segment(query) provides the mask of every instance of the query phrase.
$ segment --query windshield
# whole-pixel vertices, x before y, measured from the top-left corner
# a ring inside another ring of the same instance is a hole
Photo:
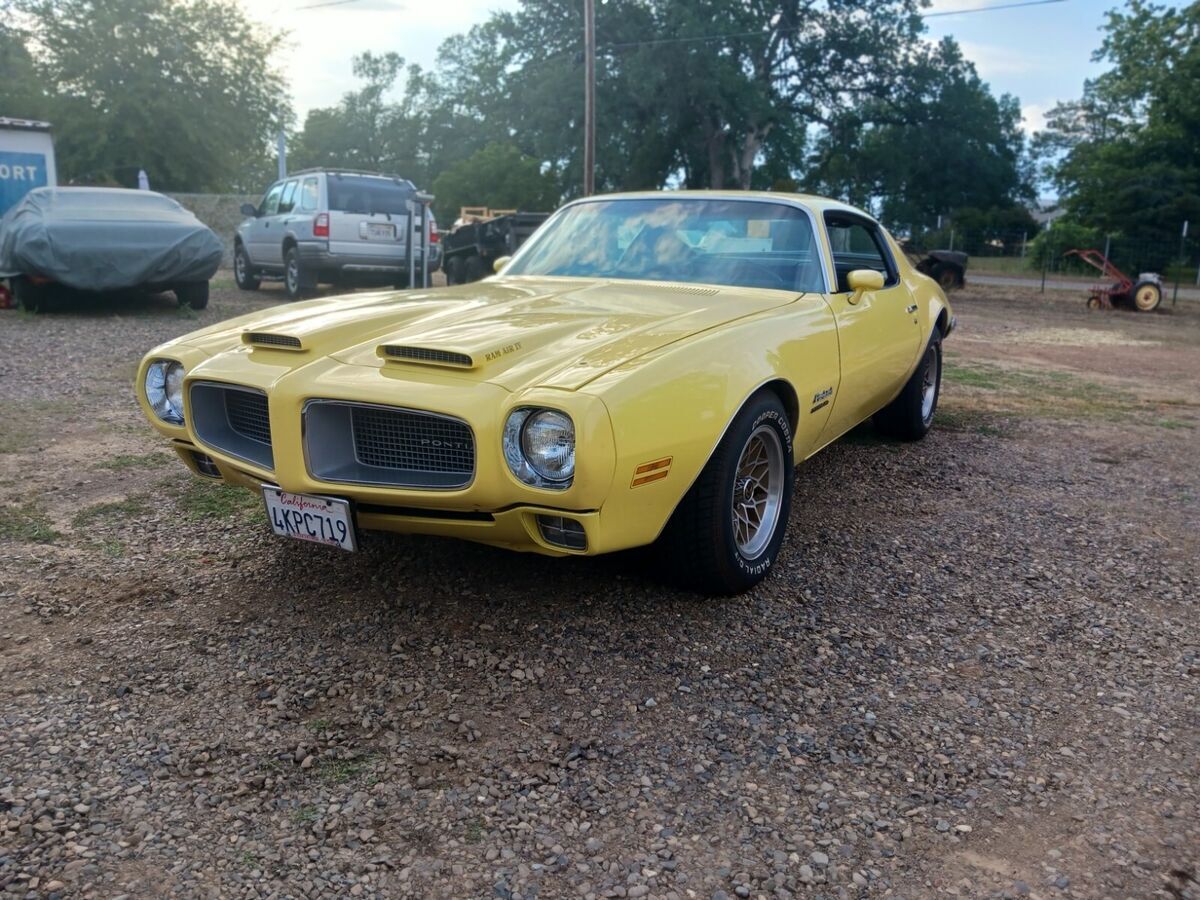
[[[567,208],[538,232],[524,252],[505,270],[505,275],[564,276],[702,283],[796,291],[824,292],[821,264],[808,214],[795,207],[766,201],[649,198],[589,201]]]
[[[328,178],[328,195],[330,211],[364,214],[382,213],[404,215],[408,213],[407,200],[413,196],[414,188],[407,182],[378,177],[331,174]]]

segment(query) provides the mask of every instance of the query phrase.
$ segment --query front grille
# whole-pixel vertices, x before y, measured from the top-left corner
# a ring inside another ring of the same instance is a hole
[[[267,445],[271,444],[271,437],[266,395],[236,390],[226,391],[225,399],[226,413],[230,427],[243,436]]]
[[[267,397],[261,390],[213,382],[196,382],[191,385],[189,393],[189,413],[197,439],[207,447],[246,461],[268,470],[273,468],[273,457]]]
[[[424,362],[470,368],[473,364],[473,360],[469,355],[457,352],[411,346],[391,345],[384,345],[382,349],[384,354],[388,357],[420,362]]]
[[[462,420],[440,414],[402,408],[313,399],[306,406],[304,415],[306,454],[312,476],[326,481],[440,489],[461,488],[470,483],[475,472],[475,441],[470,426]]]
[[[395,410],[367,407],[352,408],[353,433],[358,458],[365,465],[402,470],[470,474],[474,468],[474,443],[469,429],[462,422],[404,410]]]
[[[302,344],[299,338],[289,335],[250,332],[244,335],[244,340],[251,345],[266,346],[298,350],[302,349]]]

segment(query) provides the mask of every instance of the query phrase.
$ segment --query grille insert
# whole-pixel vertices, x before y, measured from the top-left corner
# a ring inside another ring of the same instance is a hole
[[[271,347],[298,350],[302,349],[302,344],[299,338],[289,335],[251,332],[244,334],[243,338],[246,343],[257,346],[267,346]]]
[[[191,385],[189,392],[189,410],[197,440],[209,448],[269,470],[273,468],[273,456],[267,398],[264,392],[256,389],[213,382],[196,382]]]
[[[469,475],[474,470],[474,442],[469,429],[461,422],[407,411],[355,406],[352,410],[354,441],[359,461],[366,465],[384,468]]]
[[[383,345],[381,349],[386,357],[405,360],[469,368],[473,366],[473,359],[469,355],[457,352],[418,347],[398,345]]]
[[[448,490],[464,487],[474,478],[476,459],[474,434],[465,421],[436,413],[386,406],[327,400],[313,400],[306,404],[304,415],[305,450],[311,476],[325,481]]]
[[[234,390],[225,392],[225,404],[228,421],[232,430],[245,437],[263,444],[270,445],[271,437],[266,395]]]

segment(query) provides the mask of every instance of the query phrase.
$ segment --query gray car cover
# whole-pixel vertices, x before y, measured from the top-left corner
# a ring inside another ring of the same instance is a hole
[[[0,219],[0,277],[35,275],[81,290],[105,291],[147,286],[169,287],[178,283],[208,281],[216,271],[222,258],[223,245],[213,232],[177,202],[156,192],[103,188],[44,188],[32,190]]]

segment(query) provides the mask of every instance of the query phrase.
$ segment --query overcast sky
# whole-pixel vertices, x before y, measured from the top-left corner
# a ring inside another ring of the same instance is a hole
[[[516,8],[517,0],[364,0],[305,10],[297,9],[320,0],[240,0],[252,17],[273,27],[287,29],[291,34],[276,60],[290,82],[299,125],[309,108],[332,105],[356,84],[351,71],[351,56],[365,50],[398,52],[408,61],[431,67],[441,41],[485,19],[490,10]],[[1091,53],[1099,46],[1105,11],[1117,5],[1117,0],[1067,0],[1049,5],[934,17],[928,20],[931,37],[954,36],[995,93],[1012,93],[1020,98],[1028,131],[1042,127],[1044,114],[1056,101],[1074,98],[1080,94],[1084,78],[1094,75],[1102,68],[1090,62]],[[968,10],[1014,0],[934,0],[931,12]]]

